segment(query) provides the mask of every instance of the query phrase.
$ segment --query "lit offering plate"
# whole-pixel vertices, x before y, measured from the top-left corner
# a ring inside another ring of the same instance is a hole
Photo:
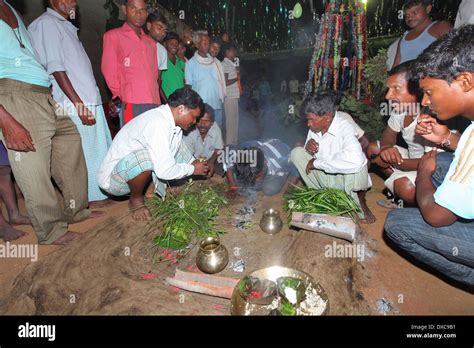
[[[302,316],[312,316],[327,315],[329,311],[329,301],[325,290],[308,274],[297,270],[278,266],[271,267],[256,271],[247,276],[264,280],[268,280],[277,283],[278,278],[287,277],[294,278],[302,280],[306,289],[306,299],[297,306],[297,315]],[[238,283],[233,292],[231,303],[231,314],[237,316],[268,316],[274,310],[279,308],[282,298],[277,295],[272,304],[268,305],[251,304],[241,295]]]

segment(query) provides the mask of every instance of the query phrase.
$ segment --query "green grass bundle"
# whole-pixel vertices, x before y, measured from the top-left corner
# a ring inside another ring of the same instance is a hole
[[[216,229],[216,219],[219,215],[219,209],[227,203],[220,188],[202,187],[195,187],[191,181],[184,190],[175,196],[170,196],[164,201],[157,196],[147,202],[147,205],[151,213],[152,217],[149,223],[149,228],[153,230],[160,229],[161,233],[155,237],[153,241],[155,246],[169,249],[178,250],[184,249],[196,238],[201,238],[209,236],[216,236],[224,234],[224,231]]]
[[[295,187],[293,191],[286,196],[286,209],[290,215],[294,212],[322,214],[326,214],[334,216],[349,215],[354,219],[361,210],[357,203],[344,191],[336,189],[319,189]]]

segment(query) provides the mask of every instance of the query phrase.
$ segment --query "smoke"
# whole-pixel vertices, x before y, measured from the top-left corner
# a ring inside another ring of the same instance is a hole
[[[305,118],[287,117],[292,113],[299,114],[299,106],[296,99],[301,99],[303,94],[301,90],[297,98],[290,95],[289,82],[295,79],[303,86],[307,81],[309,63],[311,58],[311,50],[301,56],[288,52],[284,59],[241,60],[241,73],[244,93],[240,101],[240,113],[239,142],[258,140],[279,139],[287,144],[292,149],[297,142],[305,141],[308,131]],[[267,83],[270,87],[270,95],[261,95]],[[286,92],[281,92],[282,81],[286,82]]]

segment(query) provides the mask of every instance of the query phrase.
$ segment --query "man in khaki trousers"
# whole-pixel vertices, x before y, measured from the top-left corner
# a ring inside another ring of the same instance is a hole
[[[0,19],[10,26],[0,26],[0,96],[0,125],[3,141],[8,150],[8,155],[15,178],[24,195],[27,210],[40,244],[64,245],[78,235],[68,231],[68,224],[83,221],[89,217],[87,190],[87,171],[82,150],[80,136],[73,122],[52,99],[50,88],[50,77],[37,60],[24,25],[14,9],[6,1],[0,0]],[[63,203],[59,200],[52,182],[52,177],[63,194]],[[18,239],[22,235],[3,235],[4,240]]]

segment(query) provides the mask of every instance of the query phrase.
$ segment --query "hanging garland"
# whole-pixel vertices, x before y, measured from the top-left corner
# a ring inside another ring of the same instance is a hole
[[[325,0],[325,12],[320,23],[320,27],[313,53],[309,74],[309,79],[306,85],[305,97],[315,90],[345,90],[350,89],[352,94],[360,99],[364,91],[363,74],[363,68],[368,58],[366,11],[363,4],[360,0]]]

